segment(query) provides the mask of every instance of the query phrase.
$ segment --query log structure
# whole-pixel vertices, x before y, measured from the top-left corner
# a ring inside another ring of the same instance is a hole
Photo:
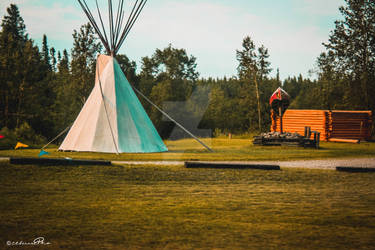
[[[371,136],[371,125],[372,121],[371,118],[372,114],[371,111],[352,111],[330,110],[305,110],[289,109],[284,113],[283,122],[284,131],[293,133],[296,132],[300,134],[304,134],[304,130],[306,126],[310,126],[312,131],[320,132],[321,140],[328,141],[331,139],[350,139],[369,140]],[[272,110],[271,115],[272,122],[271,131],[280,131],[280,119]]]
[[[338,111],[334,110],[329,112],[329,116],[330,124],[329,123],[330,138],[355,139],[366,140],[370,139],[371,135],[371,111]]]

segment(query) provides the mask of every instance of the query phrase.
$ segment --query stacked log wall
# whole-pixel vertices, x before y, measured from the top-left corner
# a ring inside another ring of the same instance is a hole
[[[330,112],[330,138],[355,139],[368,140],[371,136],[371,111],[344,111],[334,110]]]
[[[310,126],[312,131],[316,131],[321,133],[321,140],[327,141],[331,138],[352,139],[357,139],[368,140],[371,136],[371,111],[349,111],[331,110],[333,111],[325,110],[305,110],[289,109],[284,113],[283,120],[283,132],[296,132],[304,136],[304,130],[305,126]],[[272,122],[271,131],[280,131],[280,120],[278,116],[272,112],[271,115]]]

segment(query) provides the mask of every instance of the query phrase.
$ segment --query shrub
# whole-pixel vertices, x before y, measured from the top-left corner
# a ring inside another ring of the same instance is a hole
[[[2,139],[0,139],[0,148],[1,150],[5,149],[9,149],[14,148],[14,147],[16,144],[16,137],[13,131],[10,130],[6,127],[5,127],[0,130],[0,134],[4,136],[4,138]]]
[[[8,149],[13,149],[18,141],[28,145],[32,148],[34,147],[38,147],[46,142],[46,140],[43,136],[37,135],[27,122],[24,122],[24,123],[13,131],[5,127],[0,130],[0,134],[4,136],[4,138],[0,140],[0,148],[1,150]]]

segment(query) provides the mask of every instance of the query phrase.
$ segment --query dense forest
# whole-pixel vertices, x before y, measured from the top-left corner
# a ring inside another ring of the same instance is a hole
[[[277,68],[276,77],[271,77],[272,66],[269,61],[269,50],[263,46],[257,47],[250,35],[243,39],[241,50],[233,51],[238,60],[237,75],[230,77],[201,79],[196,69],[196,57],[188,54],[185,49],[175,48],[170,44],[165,48],[156,50],[154,54],[143,58],[138,71],[136,63],[123,54],[116,57],[129,81],[147,97],[198,136],[215,136],[228,133],[241,134],[252,132],[268,131],[270,127],[270,108],[268,100],[274,90],[281,85],[290,95],[292,100],[290,108],[322,109],[372,110],[375,114],[375,2],[371,0],[346,0],[346,5],[340,8],[342,19],[335,22],[335,27],[324,44],[325,49],[317,59],[316,79],[312,80],[299,75],[280,81]],[[31,144],[41,144],[56,136],[74,121],[94,85],[96,56],[104,50],[89,23],[73,31],[74,42],[71,51],[56,51],[48,42],[46,34],[40,49],[28,35],[26,26],[16,5],[12,4],[7,9],[7,14],[2,18],[0,34],[0,134],[6,135],[9,140],[17,138]],[[186,136],[161,114],[141,97],[139,97],[154,124],[163,138],[178,138]]]

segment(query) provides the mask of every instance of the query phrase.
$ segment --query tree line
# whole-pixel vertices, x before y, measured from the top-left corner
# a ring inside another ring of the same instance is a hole
[[[362,109],[375,111],[375,3],[370,0],[346,0],[346,5],[340,8],[343,19],[335,22],[335,27],[324,45],[326,49],[317,59],[316,79],[305,78],[301,75],[280,80],[278,69],[275,77],[270,76],[272,69],[269,60],[269,51],[264,45],[256,46],[251,36],[246,36],[243,40],[241,49],[234,52],[238,60],[237,75],[229,78],[200,78],[195,57],[187,54],[185,49],[175,48],[170,44],[166,48],[158,49],[150,56],[142,57],[140,69],[137,71],[137,64],[125,55],[117,55],[116,58],[130,83],[152,101],[193,132],[200,136],[209,136],[228,133],[239,134],[253,132],[268,131],[270,127],[270,108],[268,100],[275,89],[281,85],[290,95],[292,100],[290,108],[319,109],[342,109],[355,110]],[[26,26],[16,5],[11,4],[2,20],[0,35],[0,134],[8,134],[35,144],[42,143],[58,134],[72,123],[81,109],[94,85],[97,56],[103,49],[90,24],[85,24],[73,32],[73,46],[70,52],[66,50],[57,51],[48,44],[47,35],[43,36],[42,45],[40,49],[26,32]],[[142,103],[161,136],[165,138],[178,138],[186,136],[159,112],[156,108],[139,96]]]

